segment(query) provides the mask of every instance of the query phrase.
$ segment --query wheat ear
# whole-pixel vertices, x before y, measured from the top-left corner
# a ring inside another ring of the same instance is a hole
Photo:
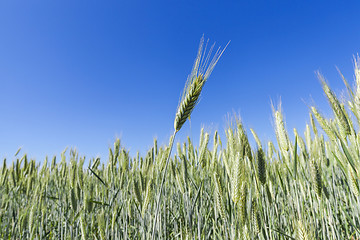
[[[310,169],[312,181],[315,189],[316,194],[320,199],[322,191],[322,187],[321,174],[320,169],[315,159],[312,159],[310,162]]]
[[[260,216],[257,209],[256,201],[253,198],[251,208],[251,219],[253,231],[255,235],[259,234],[261,230],[261,221]]]
[[[328,136],[330,139],[334,141],[336,139],[336,135],[335,135],[333,130],[331,126],[328,122],[318,111],[315,107],[311,107],[311,110],[321,127]]]
[[[333,91],[330,88],[326,82],[324,77],[318,72],[318,77],[320,80],[322,85],[323,91],[324,91],[333,110],[336,116],[340,123],[342,130],[345,135],[345,137],[351,133],[351,129],[348,120],[340,103]]]
[[[257,170],[258,178],[262,185],[264,185],[266,182],[266,169],[265,154],[262,149],[261,147],[257,152]]]
[[[299,240],[307,240],[311,238],[309,237],[307,232],[301,221],[299,221],[301,220],[297,221],[296,228],[296,238],[294,239]]]
[[[247,183],[244,181],[242,184],[241,190],[241,194],[239,203],[240,213],[240,217],[242,224],[242,225],[246,225],[245,224],[247,217],[247,198],[248,192]]]
[[[215,44],[211,45],[209,52],[205,55],[207,44],[206,42],[205,49],[203,52],[204,41],[204,37],[202,37],[200,43],[198,53],[191,73],[188,77],[181,100],[176,113],[175,117],[174,126],[175,132],[178,132],[186,121],[186,119],[190,118],[191,113],[198,102],[203,87],[210,75],[222,54],[227,46],[220,52],[220,48],[217,50],[210,63],[209,62],[210,57]]]
[[[220,214],[220,215],[224,222],[226,222],[225,208],[224,204],[223,193],[221,184],[219,180],[218,174],[215,171],[214,176],[215,190],[214,195],[215,193],[215,201],[216,207]]]
[[[234,160],[231,178],[232,199],[236,205],[238,201],[239,201],[241,192],[240,193],[241,183],[241,173],[242,167],[241,163],[243,159],[240,158],[240,154],[241,153],[237,152]]]

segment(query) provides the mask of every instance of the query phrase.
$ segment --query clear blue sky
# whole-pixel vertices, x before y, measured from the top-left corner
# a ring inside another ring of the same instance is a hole
[[[353,55],[360,52],[360,1],[308,1],[304,0],[268,1],[160,1],[36,0],[32,1],[2,0],[0,4],[0,157],[11,159],[20,145],[27,154],[41,162],[46,155],[60,154],[67,146],[77,148],[82,156],[107,158],[108,147],[112,145],[116,137],[120,137],[122,143],[134,156],[139,149],[143,155],[152,144],[154,136],[158,138],[159,144],[165,144],[173,130],[173,122],[176,109],[187,76],[190,72],[202,34],[222,47],[232,40],[204,88],[200,102],[192,114],[191,126],[186,122],[177,139],[181,141],[189,134],[196,142],[202,125],[209,131],[218,130],[222,133],[227,124],[226,116],[235,112],[240,114],[246,128],[254,128],[263,142],[274,139],[270,100],[277,104],[281,98],[289,133],[295,127],[302,133],[308,120],[308,110],[306,104],[316,104],[326,113],[329,109],[314,71],[321,70],[337,94],[342,94],[344,87],[335,67],[339,67],[348,79],[353,82]]]

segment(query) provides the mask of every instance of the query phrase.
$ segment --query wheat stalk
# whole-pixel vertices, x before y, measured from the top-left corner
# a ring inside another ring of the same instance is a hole
[[[87,235],[86,226],[87,226],[85,217],[85,213],[81,213],[80,216],[80,224],[81,234],[81,238],[82,240],[86,240],[87,239]]]
[[[258,136],[255,131],[251,128],[250,130],[257,144],[258,148],[259,148],[263,147],[261,146],[261,142]]]
[[[159,193],[155,215],[154,225],[153,226],[152,239],[156,238],[155,237],[155,232],[156,228],[157,220],[160,204],[160,200],[167,170],[172,148],[176,134],[181,128],[186,121],[190,116],[195,106],[198,102],[202,89],[205,83],[208,79],[219,59],[227,47],[228,43],[223,50],[219,47],[209,64],[210,57],[215,44],[213,44],[207,54],[206,53],[207,42],[205,46],[205,50],[203,50],[204,40],[204,36],[200,39],[200,43],[197,55],[191,73],[188,77],[184,89],[181,100],[176,112],[174,123],[174,132],[170,139],[169,149],[170,148],[165,167]]]

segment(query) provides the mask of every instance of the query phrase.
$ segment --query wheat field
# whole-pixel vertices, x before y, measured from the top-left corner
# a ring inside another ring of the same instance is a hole
[[[10,160],[4,159],[0,169],[0,239],[208,239],[360,239],[359,173],[360,169],[360,78],[359,57],[355,58],[355,82],[353,87],[343,78],[348,94],[346,102],[339,99],[329,86],[323,76],[319,74],[320,81],[333,113],[332,118],[325,118],[315,106],[309,108],[309,124],[305,125],[305,133],[300,133],[294,128],[294,139],[289,138],[281,107],[273,107],[274,131],[278,142],[262,142],[252,128],[248,133],[240,119],[235,117],[225,130],[226,138],[221,140],[219,132],[209,133],[201,129],[199,146],[195,146],[189,137],[186,142],[176,142],[175,137],[194,109],[204,85],[224,50],[219,49],[210,62],[212,46],[206,55],[203,38],[194,65],[175,116],[174,131],[167,146],[158,146],[156,138],[145,156],[131,157],[128,151],[116,140],[107,160],[90,159],[85,166],[85,157],[79,156],[75,150],[64,151],[59,158],[47,158],[40,163],[18,153]],[[256,145],[250,145],[252,138],[256,141]]]

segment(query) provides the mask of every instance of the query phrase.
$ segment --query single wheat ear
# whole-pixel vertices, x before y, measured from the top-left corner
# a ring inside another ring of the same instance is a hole
[[[310,160],[310,171],[312,180],[315,190],[316,193],[319,198],[321,197],[322,189],[322,184],[320,168],[315,159],[313,158],[314,159]]]
[[[266,182],[266,169],[265,154],[261,148],[257,150],[257,170],[258,178],[262,185],[264,185]]]
[[[180,130],[182,126],[186,121],[186,119],[190,118],[191,113],[199,99],[200,94],[205,82],[203,76],[199,75],[191,86],[188,92],[185,97],[180,104],[177,110],[174,123],[174,128],[176,132]]]
[[[331,107],[332,108],[334,113],[340,124],[339,123],[340,130],[343,134],[343,137],[347,137],[346,136],[351,134],[351,128],[349,124],[348,120],[346,116],[345,110],[346,109],[342,108],[341,104],[335,94],[330,88],[326,82],[324,77],[318,72],[317,74],[319,79],[321,82],[323,90],[327,97]]]
[[[178,132],[186,121],[186,119],[190,118],[191,113],[198,102],[203,87],[221,56],[225,50],[227,46],[227,44],[223,50],[219,48],[215,53],[211,61],[209,62],[215,44],[212,45],[206,54],[207,42],[204,48],[204,37],[202,37],[200,43],[198,52],[194,63],[193,68],[188,78],[183,92],[182,97],[177,110],[175,118],[174,125],[175,132]]]
[[[304,226],[300,220],[298,222],[297,220],[296,229],[296,238],[294,239],[299,240],[306,240],[311,239]]]

